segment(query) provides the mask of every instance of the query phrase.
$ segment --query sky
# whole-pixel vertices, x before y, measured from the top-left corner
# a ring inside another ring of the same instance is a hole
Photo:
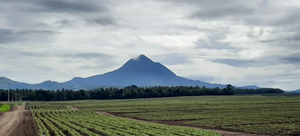
[[[250,85],[256,85],[262,87],[276,87],[286,90],[300,89],[300,0],[253,0],[249,1],[233,0],[130,0],[19,0],[0,0],[0,75],[18,81],[30,83],[38,83],[47,80],[62,82],[67,81],[75,77],[87,77],[112,71],[120,67],[131,58],[144,54],[156,62],[160,62],[179,76],[211,83],[232,84],[237,86]]]

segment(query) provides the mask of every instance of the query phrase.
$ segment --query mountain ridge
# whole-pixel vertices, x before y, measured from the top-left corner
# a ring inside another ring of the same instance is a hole
[[[143,54],[136,58],[132,58],[125,63],[119,68],[115,70],[102,74],[92,76],[83,78],[81,77],[75,77],[68,81],[60,83],[53,81],[48,80],[41,83],[35,84],[30,84],[14,81],[6,77],[0,78],[0,80],[7,81],[0,84],[0,89],[6,89],[10,88],[15,89],[17,88],[22,89],[37,89],[54,90],[63,88],[76,90],[83,89],[92,89],[102,87],[110,87],[114,86],[124,87],[132,85],[136,85],[141,87],[154,86],[204,86],[208,88],[214,88],[218,87],[223,88],[227,85],[217,84],[213,84],[204,82],[197,80],[193,80],[178,76],[173,72],[159,62],[155,62],[150,59]]]
[[[292,91],[285,92],[288,93],[300,93],[300,89]]]

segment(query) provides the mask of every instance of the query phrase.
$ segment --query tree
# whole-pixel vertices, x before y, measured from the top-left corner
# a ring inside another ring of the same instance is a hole
[[[234,93],[234,87],[230,84],[229,84],[226,86],[226,90],[225,87],[223,90],[225,95],[233,95]]]
[[[231,91],[235,89],[234,88],[231,84],[228,84],[226,87],[226,89]]]

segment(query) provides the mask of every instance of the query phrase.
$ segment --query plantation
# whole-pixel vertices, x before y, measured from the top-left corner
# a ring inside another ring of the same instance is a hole
[[[139,99],[115,100],[92,100],[70,101],[44,102],[39,101],[25,102],[18,104],[8,112],[0,116],[2,123],[11,124],[11,126],[1,128],[0,135],[6,134],[5,129],[16,127],[16,131],[12,131],[14,135],[27,136],[37,135],[42,136],[115,136],[119,135],[124,136],[204,136],[237,135],[248,135],[252,134],[259,135],[300,135],[300,96],[287,94],[267,94],[265,95],[215,96],[204,96],[161,98]],[[9,111],[10,105],[4,105],[0,107]],[[20,120],[19,125],[13,124]]]
[[[68,135],[77,136],[83,135],[94,136],[119,136],[117,135],[130,136],[134,135],[137,136],[153,136],[157,135],[174,136],[181,135],[183,136],[187,135],[200,136],[204,135],[211,136],[217,136],[221,135],[211,131],[206,131],[197,129],[183,128],[149,123],[145,123],[123,119],[102,115],[96,113],[90,110],[86,110],[78,111],[68,109],[64,106],[37,105],[33,104],[28,107],[32,113],[33,118],[36,120],[39,130],[40,130],[39,135],[43,135],[50,136],[54,135],[57,136],[70,136]]]
[[[123,100],[97,101],[76,101],[65,103],[52,103],[55,104],[71,104],[79,109],[107,112],[119,116],[134,118],[161,123],[168,124],[185,125],[201,127],[216,129],[237,131],[241,131],[249,133],[275,135],[300,135],[300,96],[270,95],[263,96],[257,95],[249,95],[247,96],[213,96],[191,97],[162,98],[158,99],[145,99]]]

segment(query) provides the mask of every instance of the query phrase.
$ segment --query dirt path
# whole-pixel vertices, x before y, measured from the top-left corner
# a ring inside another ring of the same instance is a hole
[[[81,110],[77,108],[72,106],[73,105],[67,105],[66,107],[73,110]]]
[[[0,117],[0,136],[9,136],[12,131],[17,127],[23,114],[22,114],[25,110],[26,103],[24,101],[21,106],[19,106],[13,107],[12,111],[7,112],[3,113]]]
[[[144,122],[150,123],[161,124],[167,125],[178,126],[183,127],[196,129],[200,129],[212,131],[219,133],[223,136],[268,136],[266,135],[250,134],[239,132],[226,131],[222,130],[209,129],[205,128],[198,127],[188,126],[177,124],[168,124],[164,123],[156,122],[149,121],[136,119],[125,117],[118,116],[105,112],[95,112],[103,115],[105,115],[115,117],[131,120],[135,121]]]
[[[10,134],[12,136],[37,136],[39,131],[39,129],[35,121],[32,117],[32,115],[30,111],[25,111],[21,113],[23,114],[18,125]]]

